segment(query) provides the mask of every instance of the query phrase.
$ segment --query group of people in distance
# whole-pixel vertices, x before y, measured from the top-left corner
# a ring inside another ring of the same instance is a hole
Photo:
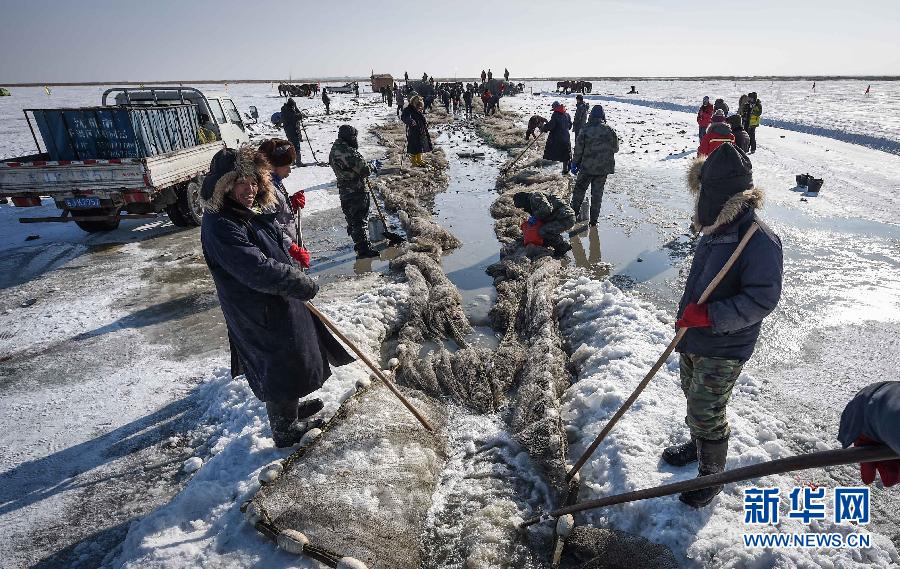
[[[757,150],[756,130],[760,123],[762,112],[762,104],[756,92],[752,92],[746,95],[742,95],[738,104],[738,112],[733,114],[729,115],[729,106],[720,98],[715,100],[714,104],[710,103],[710,98],[705,96],[697,114],[697,121],[699,128],[700,145],[698,149],[698,155],[708,155],[717,147],[724,142],[728,141],[738,146],[746,153],[753,154]]]

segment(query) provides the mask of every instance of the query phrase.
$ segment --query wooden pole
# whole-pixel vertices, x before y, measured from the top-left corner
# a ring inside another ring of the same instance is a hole
[[[427,420],[409,401],[383,373],[380,368],[373,363],[364,352],[363,352],[348,338],[340,331],[332,321],[328,318],[310,302],[305,303],[310,311],[316,316],[363,361],[416,418],[428,431],[433,433],[434,429]]]
[[[600,433],[567,474],[567,480],[571,480],[574,475],[578,472],[625,413],[636,400],[668,358],[686,333],[689,328],[679,328],[674,337],[661,355],[629,397],[616,412]],[[754,222],[745,233],[735,250],[724,265],[705,289],[697,303],[702,304],[706,303],[709,298],[719,284],[735,263],[751,238],[759,228],[758,224]]]
[[[524,155],[539,138],[543,136],[544,132],[541,132],[536,136],[532,139],[522,152],[514,159],[512,163],[500,170],[504,173],[509,172],[512,168]]]
[[[586,501],[552,511],[547,514],[530,518],[521,523],[519,527],[524,528],[548,519],[587,510],[690,491],[699,490],[715,486],[799,470],[848,464],[900,459],[899,455],[886,445],[877,445],[825,451],[789,457],[765,462],[715,474],[697,477],[689,480]]]

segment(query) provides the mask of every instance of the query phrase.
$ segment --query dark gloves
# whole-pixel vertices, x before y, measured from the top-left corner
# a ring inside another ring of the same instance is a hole
[[[700,305],[693,303],[687,305],[681,318],[677,321],[676,326],[679,328],[702,328],[711,327],[711,324],[708,313],[708,308],[706,304]]]
[[[311,259],[308,250],[299,246],[295,243],[292,243],[289,249],[289,253],[293,259],[297,261],[302,267],[306,269],[310,268],[310,261]]]
[[[305,207],[306,201],[305,194],[305,190],[300,190],[292,195],[290,198],[290,204],[291,208],[294,213]]]

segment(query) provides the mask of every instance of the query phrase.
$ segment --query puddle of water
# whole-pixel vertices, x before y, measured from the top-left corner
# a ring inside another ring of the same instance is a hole
[[[467,316],[476,325],[488,322],[488,313],[496,297],[492,278],[484,272],[488,266],[499,260],[500,245],[494,233],[494,221],[490,215],[490,207],[497,195],[494,188],[502,156],[500,152],[485,146],[470,128],[443,132],[437,140],[445,150],[448,156],[450,181],[448,189],[435,198],[435,218],[437,223],[446,228],[464,243],[461,247],[450,252],[442,258],[442,265],[447,276],[459,290],[463,297],[463,306]],[[484,158],[460,158],[457,154],[468,152],[484,153]]]

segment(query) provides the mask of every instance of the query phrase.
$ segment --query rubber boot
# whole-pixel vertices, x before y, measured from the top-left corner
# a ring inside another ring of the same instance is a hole
[[[728,449],[728,437],[714,441],[702,439],[697,439],[698,455],[699,462],[698,477],[724,472]],[[708,505],[723,489],[722,484],[712,487],[683,493],[679,496],[680,500],[691,507],[698,508]]]
[[[370,246],[372,245],[367,241],[366,241],[354,246],[357,254],[357,258],[375,258],[380,257],[380,253]]]
[[[273,439],[277,448],[289,447],[297,444],[308,430],[321,426],[323,422],[318,419],[307,421],[298,420],[298,403],[297,399],[282,401],[272,401],[266,402],[266,409],[270,424]]]
[[[662,459],[667,463],[673,466],[682,467],[697,461],[698,459],[698,452],[695,440],[693,438],[685,443],[665,448],[662,454]]]

